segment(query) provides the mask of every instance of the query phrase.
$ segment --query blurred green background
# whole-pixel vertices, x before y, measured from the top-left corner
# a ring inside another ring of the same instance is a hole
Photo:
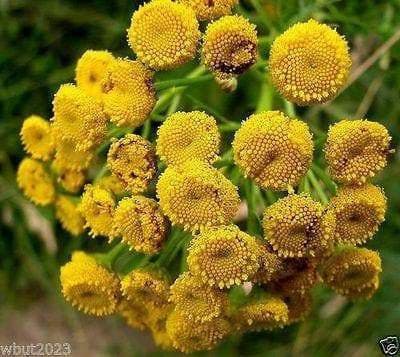
[[[59,85],[73,80],[76,61],[86,49],[107,49],[120,56],[133,56],[125,40],[131,14],[139,4],[131,0],[0,0],[0,343],[71,342],[73,355],[148,355],[157,353],[149,337],[127,329],[117,318],[99,319],[85,317],[66,305],[59,295],[58,268],[74,250],[80,247],[93,250],[104,246],[104,240],[90,240],[86,237],[71,238],[58,225],[50,208],[38,209],[21,196],[15,184],[15,170],[24,154],[19,139],[19,131],[23,119],[33,113],[50,119],[52,97]],[[266,59],[271,38],[295,22],[313,17],[336,27],[349,41],[353,58],[353,73],[350,77],[350,86],[329,105],[297,109],[297,113],[317,131],[326,131],[330,124],[345,117],[365,117],[381,122],[392,133],[394,149],[400,145],[400,41],[400,1],[345,0],[341,1],[243,0],[238,10],[258,25],[258,31],[263,40],[260,46],[260,56]],[[400,334],[400,213],[399,156],[397,152],[391,158],[390,166],[374,181],[384,187],[389,199],[387,218],[376,238],[366,245],[380,251],[383,261],[382,287],[369,302],[351,303],[323,288],[316,288],[314,312],[305,323],[274,332],[248,335],[239,341],[229,341],[211,355],[275,356],[280,355],[349,356],[368,356],[381,355],[377,340],[387,335]],[[239,80],[238,90],[231,94],[222,93],[214,83],[200,85],[186,90],[180,109],[202,107],[202,102],[230,120],[240,121],[255,109],[262,84],[258,69],[252,69]],[[158,74],[162,78],[176,78],[189,69],[189,65],[178,72]],[[273,109],[283,108],[282,99],[274,92]],[[315,156],[323,165],[322,150],[318,148]],[[228,134],[225,140],[228,146],[231,138]],[[193,96],[201,102],[190,102]]]

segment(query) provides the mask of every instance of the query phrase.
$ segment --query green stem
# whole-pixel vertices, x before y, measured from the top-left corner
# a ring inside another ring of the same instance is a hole
[[[266,190],[265,193],[265,195],[267,199],[268,204],[271,205],[277,201],[278,199],[275,193],[269,190]]]
[[[273,102],[273,89],[271,85],[267,79],[262,83],[261,88],[261,90],[259,98],[256,109],[256,113],[269,110],[272,108]]]
[[[146,139],[148,139],[150,135],[151,131],[151,117],[149,117],[145,122],[143,126],[141,136]]]
[[[191,78],[189,77],[185,78],[181,78],[169,80],[162,81],[154,83],[154,87],[158,90],[162,90],[167,89],[174,87],[178,87],[187,86],[192,84],[196,84],[205,82],[209,81],[213,79],[213,75],[211,74],[208,74],[200,76]]]
[[[184,239],[183,235],[182,237],[182,232],[176,230],[172,234],[170,238],[159,256],[155,263],[158,266],[164,266],[169,264],[170,262],[175,256],[179,250]]]
[[[335,195],[337,190],[337,186],[336,185],[326,172],[316,164],[315,163],[312,165],[312,169],[319,178],[323,181],[325,185],[332,194]]]
[[[267,14],[265,10],[258,0],[250,0],[250,2],[253,7],[256,11],[260,20],[267,29],[272,33],[274,32],[274,29],[266,15]]]
[[[236,122],[232,122],[230,123],[226,123],[219,125],[219,130],[222,132],[230,132],[235,131],[240,128],[241,124]]]
[[[327,204],[329,200],[315,175],[314,174],[312,170],[309,170],[307,174],[307,176],[316,191],[318,196],[323,204]]]
[[[101,264],[107,267],[108,269],[113,270],[114,263],[116,260],[123,252],[127,250],[127,246],[120,243],[119,243],[106,253],[104,254],[96,254],[95,256]]]
[[[210,114],[224,123],[229,124],[236,123],[234,122],[233,122],[223,116],[207,104],[188,94],[185,94],[185,97],[192,101],[193,103],[194,104],[201,109],[206,111]]]
[[[166,116],[172,115],[171,114],[176,112],[179,106],[182,96],[182,92],[181,92],[179,93],[178,93],[173,97],[171,101],[168,109],[167,112]]]
[[[289,117],[295,117],[296,115],[295,107],[294,107],[293,103],[290,102],[284,99],[284,104],[286,112]]]

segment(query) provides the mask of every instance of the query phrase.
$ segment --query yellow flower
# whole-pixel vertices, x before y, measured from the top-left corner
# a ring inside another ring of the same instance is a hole
[[[366,300],[370,299],[375,293],[378,290],[379,286],[379,277],[377,274],[370,282],[364,286],[360,288],[350,288],[344,292],[340,293],[343,295],[347,298],[351,300],[360,300],[358,299]]]
[[[382,270],[381,267],[381,260],[377,252],[364,248],[344,247],[337,251],[327,260],[323,264],[321,268],[321,274],[324,282],[338,293],[351,298],[363,297],[367,297],[375,292],[378,286],[377,278]]]
[[[184,315],[189,319],[200,322],[210,321],[215,318],[220,316],[224,311],[228,304],[227,295],[221,291],[204,284],[202,280],[188,272],[184,272],[179,276],[171,287],[171,292],[170,301],[175,304],[175,310]]]
[[[104,176],[97,181],[96,184],[98,187],[111,191],[114,195],[118,196],[122,196],[126,193],[124,188],[121,182],[115,175],[111,174],[111,175]]]
[[[89,167],[94,155],[91,150],[78,150],[74,142],[68,139],[57,141],[56,146],[56,151],[54,163],[56,167],[60,170],[74,170],[76,171],[85,169]]]
[[[155,91],[153,87],[153,72],[149,71],[141,62],[118,58],[110,64],[102,82],[102,85],[104,110],[112,122],[119,126],[127,126],[135,128],[143,124],[148,117],[154,106],[156,101]]]
[[[203,21],[214,20],[222,16],[231,14],[233,8],[238,2],[238,0],[179,0],[178,2],[184,5],[188,6],[194,10],[199,21]]]
[[[196,276],[200,277],[203,281],[211,286],[216,286],[220,288],[229,287],[235,284],[239,285],[243,282],[250,280],[259,268],[259,256],[260,252],[255,238],[241,231],[235,226],[224,226],[206,230],[194,239],[189,251],[187,261],[190,271]]]
[[[373,177],[387,165],[387,157],[390,151],[390,144],[391,138],[386,128],[379,123],[365,120],[343,120],[329,128],[325,150],[325,154],[331,176],[339,182],[346,184],[364,184],[368,178]]]
[[[162,70],[176,68],[194,58],[200,35],[199,27],[195,13],[192,9],[184,5],[173,2],[169,0],[156,0],[148,3],[142,6],[133,14],[131,26],[128,30],[128,41],[130,46],[137,56],[139,60],[155,70]]]
[[[199,161],[194,160],[185,162],[182,166],[176,167],[171,166],[167,168],[160,178],[157,185],[157,194],[159,198],[161,208],[174,225],[182,226],[186,230],[196,231],[211,226],[217,226],[230,223],[237,211],[240,202],[236,187],[219,171]]]
[[[257,184],[266,189],[281,190],[287,190],[291,187],[298,184],[303,175],[308,171],[312,160],[313,150],[313,145],[312,136],[307,125],[302,121],[295,119],[290,119],[282,113],[278,111],[269,111],[251,115],[242,125],[240,129],[236,132],[234,140],[232,144],[235,163],[243,170],[245,175],[253,179]]]
[[[99,187],[88,184],[85,188],[79,207],[79,210],[86,222],[86,227],[90,228],[90,235],[94,236],[101,235],[111,238],[112,236],[112,230],[113,218],[115,207],[115,202],[112,194],[108,191]]]
[[[123,242],[124,242],[137,251],[147,254],[153,254],[158,252],[161,248],[167,234],[168,224],[166,219],[162,213],[158,204],[155,200],[141,196],[125,197],[120,201],[114,213],[113,230],[115,236],[121,236]]]
[[[169,314],[162,313],[157,315],[149,319],[148,326],[152,333],[153,339],[156,345],[157,346],[164,350],[171,351],[173,350],[173,343],[166,330],[166,322]]]
[[[56,141],[71,140],[75,146],[75,151],[84,151],[92,148],[101,142],[105,136],[107,119],[99,102],[81,89],[71,84],[63,84],[55,95],[53,103],[54,116],[52,128]]]
[[[138,302],[134,300],[129,300],[122,298],[118,306],[117,311],[124,319],[127,325],[135,329],[142,330],[142,331],[146,329],[152,311],[149,311],[149,307],[141,302]]]
[[[57,218],[60,222],[63,228],[73,235],[76,236],[80,234],[84,231],[84,226],[85,222],[81,214],[78,209],[77,204],[71,199],[67,196],[63,195],[59,195],[55,203],[55,213]]]
[[[260,251],[259,262],[259,268],[258,270],[251,280],[256,283],[261,284],[267,284],[277,276],[281,271],[285,269],[284,264],[283,265],[284,260],[274,253],[264,244],[258,243]]]
[[[58,166],[58,161],[53,161],[52,169],[54,170],[57,175],[57,181],[62,187],[64,189],[69,192],[75,193],[79,191],[82,186],[84,185],[86,178],[85,172],[82,170],[71,169],[62,167],[60,169]]]
[[[102,88],[101,84],[106,72],[108,66],[114,61],[114,57],[111,53],[107,51],[103,51],[87,50],[81,57],[77,62],[76,71],[76,80],[77,86],[81,88],[91,95],[101,100],[102,94]]]
[[[355,245],[364,243],[374,235],[383,221],[387,206],[387,201],[383,189],[369,184],[362,186],[350,187],[342,187],[338,192],[336,196],[332,198],[328,206],[328,210],[333,212],[336,217],[336,221],[335,238],[336,242]]]
[[[169,290],[169,282],[159,270],[135,269],[121,280],[121,290],[123,295],[129,300],[158,308],[166,308],[168,304]]]
[[[282,270],[280,276],[274,279],[273,286],[274,290],[283,295],[298,294],[305,294],[320,281],[320,279],[316,267],[316,262],[303,258],[298,258],[296,259],[286,259],[284,262],[285,270]]]
[[[307,293],[301,294],[297,293],[293,293],[286,295],[283,299],[288,308],[288,324],[297,323],[295,322],[303,321],[311,311],[312,307],[312,297],[309,291],[305,292]]]
[[[158,129],[157,152],[161,159],[169,165],[179,165],[191,159],[197,159],[209,163],[213,163],[216,159],[218,154],[220,142],[220,136],[217,124],[214,118],[203,112],[195,111],[190,112],[177,112],[169,116]]]
[[[60,279],[62,288],[62,292],[66,300],[85,313],[99,316],[108,315],[114,313],[117,303],[119,288],[119,280],[115,275],[96,263],[95,259],[88,256],[81,251],[79,254],[74,254],[71,261],[62,266],[60,272]]]
[[[334,98],[340,89],[345,84],[351,65],[351,60],[347,43],[344,37],[340,36],[335,30],[312,19],[305,23],[298,23],[292,26],[281,35],[277,37],[271,47],[269,62],[269,67],[273,82],[281,94],[288,100],[300,105],[308,105],[326,102]]]
[[[169,316],[166,323],[167,332],[173,343],[173,346],[181,352],[188,353],[197,351],[210,350],[216,346],[220,342],[230,333],[230,324],[225,318],[219,317],[207,322],[199,323],[189,319],[183,314],[177,311],[173,311]]]
[[[242,306],[233,314],[232,319],[236,328],[240,331],[244,332],[249,331],[271,330],[279,327],[283,327],[288,321],[288,308],[282,299],[275,297],[262,296],[260,297],[250,299],[246,304]]]
[[[17,178],[18,186],[29,199],[36,204],[42,206],[47,205],[53,202],[55,198],[55,190],[53,182],[50,176],[45,169],[43,164],[40,162],[30,158],[24,158],[18,167]]]
[[[305,194],[292,194],[279,200],[265,209],[263,220],[263,225],[265,237],[270,243],[279,256],[286,257],[312,257],[317,255],[328,247],[329,243],[334,240],[335,224],[335,215],[330,211],[326,212],[321,204],[315,201],[309,196]]]
[[[50,159],[53,153],[54,149],[54,143],[51,131],[49,122],[39,116],[35,115],[31,115],[31,116],[25,119],[22,126],[20,134],[23,145],[26,152],[31,155],[34,159],[38,159],[46,161]]]
[[[225,16],[218,20],[208,25],[204,38],[203,51],[204,63],[213,73],[220,74],[237,75],[243,73],[257,61],[257,47],[258,43],[255,25],[251,24],[246,18],[238,15],[231,16]]]
[[[113,143],[109,150],[107,158],[107,164],[113,174],[121,181],[125,188],[129,190],[133,193],[139,193],[145,191],[149,183],[154,177],[156,173],[156,162],[155,153],[151,145],[151,143],[138,135],[132,134],[127,134],[125,137]]]

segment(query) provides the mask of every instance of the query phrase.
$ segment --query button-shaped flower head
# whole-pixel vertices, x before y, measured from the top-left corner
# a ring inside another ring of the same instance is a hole
[[[281,94],[288,100],[300,105],[308,105],[327,102],[335,97],[346,81],[351,64],[351,60],[347,43],[345,39],[337,33],[335,29],[312,19],[305,23],[298,23],[292,26],[281,35],[277,37],[271,47],[269,63],[269,67],[273,82]]]
[[[266,189],[281,190],[287,190],[298,183],[302,177],[308,170],[312,160],[313,150],[313,145],[312,136],[307,125],[302,121],[295,119],[290,119],[280,112],[276,111],[269,111],[251,115],[242,125],[238,130],[232,143],[235,163],[241,168],[245,175],[254,180],[257,184]]]
[[[238,2],[238,0],[179,0],[179,2],[192,8],[195,12],[198,20],[201,21],[214,20],[222,16],[231,14],[233,8]]]
[[[142,6],[133,14],[130,28],[128,30],[128,41],[130,46],[137,56],[139,60],[154,70],[163,70],[175,68],[180,66],[194,58],[200,36],[199,25],[197,21],[195,12],[189,7],[169,0],[154,0]]]

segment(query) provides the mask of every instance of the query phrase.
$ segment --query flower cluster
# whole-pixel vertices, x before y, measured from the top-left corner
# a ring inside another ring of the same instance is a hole
[[[62,84],[53,99],[53,118],[49,121],[35,115],[26,118],[21,129],[21,140],[27,155],[20,164],[16,180],[23,193],[37,205],[53,205],[61,226],[72,234],[106,237],[113,247],[104,253],[75,252],[60,272],[61,290],[66,299],[83,312],[100,316],[114,314],[121,316],[130,327],[149,331],[160,348],[188,353],[213,348],[230,335],[279,328],[303,320],[312,309],[312,288],[321,283],[351,299],[370,298],[378,288],[381,263],[378,253],[358,246],[371,239],[384,219],[387,201],[383,190],[368,181],[387,165],[391,138],[382,124],[366,120],[343,120],[329,128],[325,150],[328,172],[313,161],[314,143],[311,127],[289,110],[285,113],[263,105],[240,124],[224,117],[216,111],[181,110],[179,103],[183,90],[167,88],[215,79],[220,86],[234,90],[237,76],[250,69],[259,59],[256,26],[242,16],[231,14],[237,0],[152,0],[135,10],[128,32],[128,42],[137,60],[115,57],[108,51],[86,51],[77,62],[75,84]],[[271,44],[269,67],[270,80],[262,77],[271,92],[273,83],[285,99],[300,105],[323,103],[334,98],[345,84],[351,63],[346,40],[329,26],[312,20],[292,26]],[[203,64],[182,79],[157,81],[159,71],[177,68],[194,59],[200,44]],[[226,130],[236,131],[234,135],[225,136]],[[257,64],[256,73],[266,66]],[[208,25],[198,23],[212,20]]]

